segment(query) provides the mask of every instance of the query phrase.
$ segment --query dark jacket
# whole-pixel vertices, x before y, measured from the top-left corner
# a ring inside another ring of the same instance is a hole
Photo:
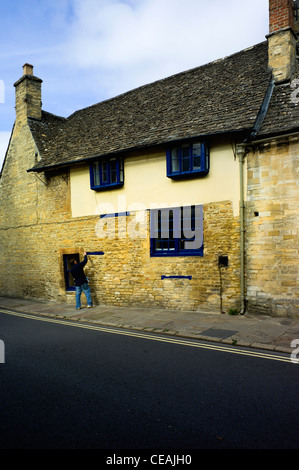
[[[83,269],[87,262],[87,255],[85,255],[83,261],[77,264],[73,264],[75,265],[71,268],[71,273],[75,281],[75,285],[78,286],[80,286],[88,282],[87,281],[87,280]]]

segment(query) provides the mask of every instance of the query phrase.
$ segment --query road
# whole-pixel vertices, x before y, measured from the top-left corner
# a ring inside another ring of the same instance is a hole
[[[298,389],[299,365],[291,363],[287,355],[262,352],[207,343],[99,327],[26,315],[22,316],[0,312],[0,339],[5,343],[5,362],[0,365],[0,449],[7,449],[249,449],[297,449],[299,445],[299,412]]]

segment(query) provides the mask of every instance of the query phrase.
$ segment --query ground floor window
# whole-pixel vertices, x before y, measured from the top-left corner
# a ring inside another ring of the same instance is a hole
[[[75,253],[71,254],[64,254],[63,257],[64,270],[65,284],[66,291],[75,291],[75,285],[74,280],[70,272],[71,268],[70,264],[70,260],[75,259],[78,263],[79,261],[79,255],[78,253]]]
[[[203,205],[191,205],[193,206],[159,209],[154,209],[150,211],[150,224],[151,256],[203,256]]]

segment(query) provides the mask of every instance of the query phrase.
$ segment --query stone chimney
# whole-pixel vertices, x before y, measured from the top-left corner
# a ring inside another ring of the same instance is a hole
[[[27,118],[29,117],[37,119],[41,119],[42,113],[41,90],[41,86],[42,80],[38,78],[33,75],[33,65],[26,63],[23,67],[23,76],[14,84],[15,88],[15,98],[16,120],[18,123],[22,124],[27,122]]]
[[[285,82],[291,80],[295,65],[296,57],[296,39],[294,17],[294,8],[295,4],[294,0],[269,0],[269,35],[267,36],[268,42],[269,66],[272,70],[274,81],[277,83]]]

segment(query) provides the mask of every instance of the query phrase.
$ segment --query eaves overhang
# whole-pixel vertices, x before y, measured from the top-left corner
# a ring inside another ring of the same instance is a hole
[[[251,135],[253,128],[248,129],[235,129],[228,131],[204,134],[195,135],[187,137],[174,138],[169,140],[164,140],[160,142],[153,142],[146,145],[141,145],[113,151],[101,154],[97,153],[91,156],[72,160],[64,161],[60,163],[42,165],[42,162],[27,170],[27,172],[34,172],[39,173],[72,166],[79,164],[86,163],[88,164],[98,159],[103,159],[135,152],[158,148],[161,147],[166,149],[169,145],[174,145],[186,141],[203,140],[210,141],[214,138],[226,136],[230,140],[243,141]]]

